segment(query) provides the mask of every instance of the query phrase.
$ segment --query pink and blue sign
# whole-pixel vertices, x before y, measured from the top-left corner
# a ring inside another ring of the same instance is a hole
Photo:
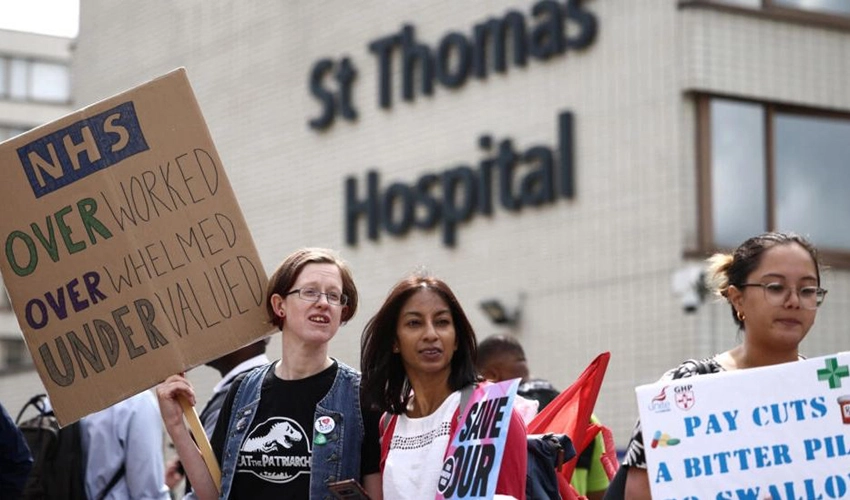
[[[520,379],[515,379],[498,383],[479,386],[473,393],[466,407],[461,409],[461,424],[454,434],[446,455],[438,487],[437,500],[454,499],[488,499],[494,497],[512,413],[513,404]]]

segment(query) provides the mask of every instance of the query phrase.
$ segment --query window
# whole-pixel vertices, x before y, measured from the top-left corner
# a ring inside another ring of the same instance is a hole
[[[760,8],[763,0],[714,0],[715,2],[725,4],[754,8]]]
[[[850,264],[850,219],[845,214],[850,213],[850,197],[846,196],[846,188],[850,183],[850,114],[830,113],[771,104],[706,96],[699,96],[698,103],[700,144],[699,163],[702,183],[700,215],[702,250],[710,251],[716,248],[733,248],[749,237],[767,230],[795,231],[808,237],[835,263],[836,258]]]
[[[767,202],[764,139],[764,108],[758,104],[712,99],[710,108],[711,124],[711,167],[712,189],[711,197],[713,238],[716,245],[726,248],[734,248],[748,237],[765,231],[767,219],[766,214]],[[734,179],[734,182],[723,182],[727,179]],[[751,217],[741,217],[742,212]]]
[[[11,302],[9,298],[8,293],[6,289],[0,281],[0,312],[5,312],[12,311]]]
[[[850,0],[679,0],[679,7],[706,7],[732,11],[743,14],[752,14],[794,22],[811,23],[838,28],[844,30],[850,28]]]
[[[8,78],[7,59],[0,57],[0,97],[6,96],[8,92],[8,84],[7,82]]]
[[[29,79],[29,66],[26,61],[19,59],[12,59],[9,64],[10,74],[10,82],[9,95],[11,98],[21,100],[26,99],[27,95],[27,83]]]
[[[26,132],[28,129],[24,128],[0,126],[0,142],[1,142]]]
[[[767,0],[768,6],[804,10],[828,14],[833,14],[850,16],[850,1],[846,0]]]
[[[0,98],[27,101],[58,103],[66,103],[70,101],[70,71],[68,66],[62,63],[14,58],[0,58]]]
[[[14,372],[32,368],[33,364],[25,343],[21,337],[16,338],[0,337],[0,373],[9,372]]]
[[[820,247],[850,250],[850,197],[846,196],[850,178],[850,117],[814,116],[782,112],[778,109],[774,114],[775,189],[776,193],[775,218],[777,227],[803,227]]]
[[[30,89],[30,98],[34,100],[58,102],[68,102],[70,94],[70,81],[68,67],[62,64],[42,62],[35,61],[31,63],[31,73],[32,77]]]

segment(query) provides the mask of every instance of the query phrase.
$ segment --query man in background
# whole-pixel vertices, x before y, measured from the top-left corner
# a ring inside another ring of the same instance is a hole
[[[522,345],[515,337],[508,335],[491,335],[478,344],[478,369],[480,374],[490,381],[498,382],[517,378],[521,380],[516,394],[528,399],[539,402],[538,412],[543,410],[560,392],[548,381],[530,377],[527,360]],[[584,450],[579,450],[579,457],[570,483],[578,493],[585,496],[590,500],[601,500],[609,484],[609,480],[602,465],[601,456],[604,449],[602,434],[597,434],[593,442]],[[599,423],[593,415],[590,422]]]
[[[234,379],[240,374],[256,367],[264,365],[270,362],[265,353],[269,338],[267,337],[256,342],[213,360],[205,365],[215,369],[221,374],[222,378],[213,389],[213,394],[207,402],[201,412],[199,417],[208,438],[211,438],[219,414],[226,395]]]
[[[168,489],[164,482],[163,431],[157,400],[150,391],[145,391],[99,412],[84,417],[81,421],[81,435],[82,445],[86,458],[85,485],[88,498],[108,500],[143,499],[169,500]]]

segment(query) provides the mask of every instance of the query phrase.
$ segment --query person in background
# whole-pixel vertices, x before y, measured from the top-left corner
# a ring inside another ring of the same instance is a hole
[[[208,437],[212,437],[224,400],[229,388],[237,376],[258,367],[265,365],[270,362],[265,353],[269,338],[267,337],[211,361],[205,365],[217,370],[223,376],[213,389],[213,394],[207,402],[199,415],[201,422]]]
[[[206,365],[217,370],[221,374],[222,378],[213,389],[213,393],[200,413],[199,418],[203,426],[208,439],[212,437],[224,399],[233,380],[239,375],[270,362],[265,353],[269,338],[267,337],[206,363]],[[169,461],[166,467],[166,484],[172,489],[185,477],[183,469],[179,459],[175,458]],[[191,484],[187,481],[185,492],[191,491]]]
[[[536,401],[539,405],[538,412],[543,410],[560,392],[548,381],[530,377],[526,355],[520,341],[511,335],[496,334],[488,337],[478,344],[478,370],[486,379],[496,382],[517,378],[521,380],[517,393],[524,398]],[[601,457],[604,450],[604,440],[600,432],[588,447],[580,451],[578,461],[571,480],[572,485],[578,493],[592,500],[602,499],[609,484],[609,480],[601,461]],[[597,417],[591,416],[591,422],[598,423]]]
[[[14,500],[18,498],[23,490],[33,464],[33,459],[24,437],[5,408],[0,403],[0,498]]]
[[[361,368],[363,375],[363,396],[367,404],[387,413],[382,438],[383,490],[386,498],[415,500],[435,498],[446,452],[457,424],[462,389],[478,382],[475,364],[477,347],[475,333],[454,293],[443,281],[430,276],[412,275],[396,284],[378,311],[368,322],[361,337]],[[526,428],[520,416],[512,410],[504,452],[495,493],[524,500],[527,457]]]
[[[477,368],[483,377],[492,381],[500,381],[520,378],[518,392],[522,397],[539,402],[538,412],[543,410],[560,392],[549,381],[530,377],[529,369],[524,349],[518,340],[514,336],[498,334],[489,336],[479,344]]]
[[[724,371],[745,369],[796,361],[800,358],[799,346],[815,322],[818,309],[828,292],[821,287],[821,279],[816,249],[807,239],[793,233],[769,232],[747,239],[731,254],[716,254],[709,259],[708,282],[717,294],[729,303],[733,320],[743,335],[743,342],[727,351],[699,361],[689,360],[663,375],[662,381]],[[605,498],[651,499],[641,425],[638,421],[627,450],[625,459]]]
[[[360,401],[360,374],[345,364],[328,356],[328,346],[342,323],[351,319],[357,310],[358,294],[348,265],[328,249],[304,248],[289,255],[270,278],[266,296],[267,309],[270,323],[281,330],[281,359],[250,371],[234,380],[223,403],[211,442],[212,449],[221,466],[222,477],[220,494],[184,422],[178,398],[186,398],[194,405],[194,389],[183,375],[173,375],[157,387],[162,416],[196,496],[203,499],[226,498],[274,499],[285,498],[330,498],[330,483],[350,479],[360,481],[373,500],[382,500],[379,468],[378,413],[366,411]]]
[[[165,500],[170,498],[168,489],[164,482],[164,466],[162,425],[156,400],[151,392],[145,391],[81,419],[81,443],[86,457],[85,487],[88,497],[103,500],[156,499]]]

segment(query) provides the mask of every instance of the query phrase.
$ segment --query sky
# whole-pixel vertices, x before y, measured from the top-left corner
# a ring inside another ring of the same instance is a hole
[[[78,33],[79,17],[79,0],[0,0],[0,29],[33,32],[52,35],[70,37],[76,37]]]

